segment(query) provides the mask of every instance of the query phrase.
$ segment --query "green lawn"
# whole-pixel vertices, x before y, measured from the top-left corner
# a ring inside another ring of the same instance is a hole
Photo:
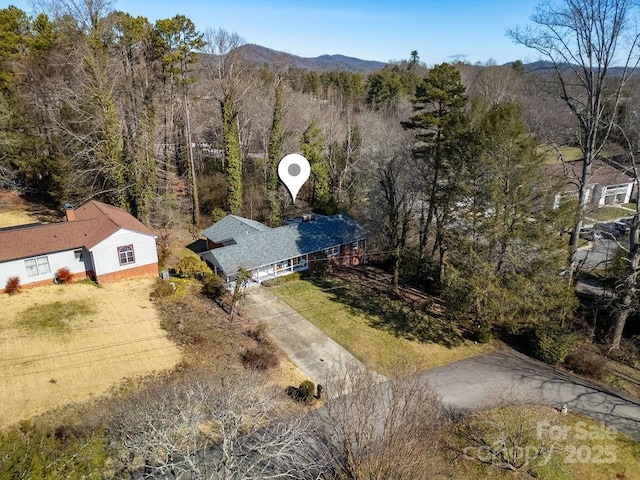
[[[584,216],[588,219],[594,219],[592,220],[603,222],[615,220],[622,217],[631,217],[635,213],[625,208],[621,208],[617,206],[606,206],[587,213]]]
[[[561,415],[548,407],[528,405],[519,405],[480,412],[467,419],[452,431],[453,450],[463,450],[469,456],[459,456],[452,462],[458,478],[520,479],[539,478],[550,480],[594,480],[607,479],[640,480],[640,444],[592,419],[576,414]],[[505,452],[512,461],[516,452],[520,455],[520,461],[527,459],[531,462],[520,468],[518,473],[497,467]],[[538,458],[539,449],[543,445],[551,448]],[[478,456],[487,463],[472,460],[473,456]],[[489,450],[492,446],[493,455]]]
[[[489,351],[493,347],[477,344],[463,339],[459,328],[447,320],[427,316],[384,294],[373,291],[362,285],[332,279],[323,281],[311,281],[303,280],[271,287],[270,290],[345,348],[361,361],[386,376],[393,373],[394,366],[404,363],[420,369],[426,369]]]
[[[558,151],[554,147],[547,145],[542,145],[538,147],[539,153],[543,155],[545,159],[544,163],[550,164],[558,162]],[[565,161],[572,161],[581,159],[583,157],[582,152],[579,147],[573,147],[563,146],[559,148]]]
[[[94,306],[86,300],[73,300],[66,302],[55,302],[42,305],[37,305],[24,310],[19,317],[19,324],[30,331],[55,332],[69,332],[73,321],[77,318],[90,314],[95,313],[96,310]]]

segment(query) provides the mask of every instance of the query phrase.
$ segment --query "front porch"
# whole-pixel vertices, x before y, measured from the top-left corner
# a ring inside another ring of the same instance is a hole
[[[251,270],[252,280],[257,283],[274,278],[296,272],[307,270],[309,265],[309,254],[304,255],[292,258],[256,268]]]

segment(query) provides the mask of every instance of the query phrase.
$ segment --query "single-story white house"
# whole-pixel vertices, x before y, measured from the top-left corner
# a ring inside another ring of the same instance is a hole
[[[147,227],[124,210],[96,201],[91,201],[76,209],[66,208],[66,221],[47,224],[34,224],[0,229],[0,292],[4,289],[10,277],[19,277],[21,287],[53,283],[58,269],[66,268],[74,275],[74,279],[90,278],[99,284],[126,278],[158,274],[158,261],[156,245],[156,235]]]
[[[209,250],[200,254],[203,260],[220,276],[227,282],[233,281],[241,268],[249,270],[254,281],[258,282],[281,275],[308,269],[316,259],[319,252],[323,252],[321,261],[327,261],[341,265],[357,265],[366,262],[367,235],[364,229],[345,213],[331,216],[308,215],[288,221],[284,226],[271,228],[256,221],[233,215],[229,215],[205,230],[202,234],[206,237]]]
[[[602,207],[606,205],[625,203],[630,202],[634,186],[634,179],[630,176],[602,159],[595,159],[592,164],[591,177],[587,186],[587,204],[593,207]],[[577,195],[582,176],[583,160],[578,160],[544,166],[545,171],[550,178],[563,178],[566,182],[566,187],[562,195]],[[560,201],[560,194],[555,201],[557,206]]]

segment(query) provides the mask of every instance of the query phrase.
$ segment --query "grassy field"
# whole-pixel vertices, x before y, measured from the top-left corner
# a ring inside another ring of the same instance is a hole
[[[387,376],[398,362],[407,362],[420,369],[426,369],[489,351],[491,347],[464,340],[459,330],[448,321],[424,316],[398,301],[372,291],[363,286],[335,279],[315,284],[310,281],[299,281],[271,287],[273,292],[361,361]]]
[[[519,405],[480,412],[451,429],[452,450],[467,453],[454,458],[453,463],[457,478],[529,479],[538,478],[549,480],[599,480],[603,479],[640,480],[640,444],[593,420],[579,415],[570,414],[565,416],[548,407]],[[517,471],[509,471],[497,466],[505,453],[512,459],[515,452],[520,453],[520,463],[528,458],[531,462]],[[544,455],[536,457],[541,445],[549,449]],[[485,465],[473,459],[475,455],[487,461]],[[489,453],[492,447],[494,454]]]
[[[619,218],[626,217],[632,217],[635,213],[626,208],[621,208],[617,206],[606,206],[586,213],[585,216],[588,219],[592,219],[595,221],[603,222],[615,220]]]
[[[583,155],[579,147],[573,147],[563,146],[559,149],[565,161],[572,161],[581,159]],[[545,162],[546,163],[550,164],[558,162],[558,151],[551,146],[547,145],[541,145],[538,150],[540,154],[544,156]]]
[[[0,189],[0,228],[31,223],[56,221],[60,220],[60,214],[45,206],[38,204],[30,203],[13,191]]]
[[[171,368],[181,360],[181,352],[166,336],[149,296],[153,278],[117,282],[100,287],[89,284],[53,285],[29,289],[12,296],[2,294],[2,320],[0,324],[0,385],[0,425],[11,424],[71,402],[80,402],[105,392],[125,378],[133,377]]]

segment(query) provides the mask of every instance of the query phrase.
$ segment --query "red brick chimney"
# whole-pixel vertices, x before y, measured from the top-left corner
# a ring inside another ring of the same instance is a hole
[[[75,213],[75,212],[72,205],[70,204],[65,204],[65,208],[66,218],[69,222],[76,220]]]

